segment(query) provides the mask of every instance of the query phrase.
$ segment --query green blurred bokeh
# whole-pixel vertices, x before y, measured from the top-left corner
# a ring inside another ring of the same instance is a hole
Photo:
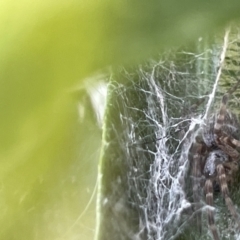
[[[0,2],[0,131],[1,135],[0,154],[0,194],[1,224],[0,239],[93,239],[95,221],[94,202],[82,217],[95,186],[101,134],[92,114],[86,114],[84,119],[80,121],[77,113],[76,100],[72,95],[72,89],[86,77],[97,71],[110,65],[125,64],[134,64],[166,48],[188,43],[201,35],[222,27],[230,21],[239,17],[240,2],[236,0],[228,1],[221,0],[217,2],[184,0],[180,1],[138,1],[134,0],[122,1],[111,1],[107,0],[97,1],[54,1],[6,0]]]

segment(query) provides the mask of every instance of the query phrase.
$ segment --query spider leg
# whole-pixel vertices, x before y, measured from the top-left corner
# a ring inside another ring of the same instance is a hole
[[[226,135],[228,134],[222,133],[221,132],[221,137],[219,138],[220,142],[230,144],[236,147],[240,147],[240,141],[236,139],[231,136]]]
[[[229,191],[227,183],[225,170],[223,164],[219,164],[217,167],[217,173],[219,181],[222,194],[225,200],[225,202],[231,214],[235,219],[235,220],[238,225],[238,230],[240,230],[240,219],[236,209],[230,197],[229,196]]]
[[[223,95],[219,113],[217,117],[216,121],[214,125],[214,133],[218,135],[220,133],[222,125],[223,125],[227,111],[226,108],[228,101],[229,97],[237,88],[240,83],[240,78],[235,85],[226,93]]]
[[[202,167],[202,155],[205,150],[204,143],[197,138],[196,137],[195,142],[193,145],[193,163],[192,167],[193,185],[193,190],[194,210],[197,212],[196,217],[196,224],[200,232],[201,232],[202,220],[202,212],[197,210],[200,210],[202,206],[201,201],[201,185],[202,175],[201,171]]]
[[[227,155],[231,157],[233,161],[238,161],[240,155],[238,151],[231,146],[231,143],[233,142],[229,142],[231,138],[230,136],[221,136],[220,138],[216,139],[217,144],[220,149],[224,151]]]
[[[215,223],[214,217],[213,202],[213,184],[211,179],[207,179],[205,183],[206,201],[207,205],[208,205],[212,208],[208,208],[207,211],[208,221],[209,227],[212,233],[214,240],[220,240]]]
[[[224,122],[226,113],[227,113],[226,107],[228,100],[228,94],[225,94],[222,99],[222,101],[219,113],[217,116],[216,123],[215,121],[214,128],[214,133],[217,135],[219,135],[221,131],[221,128]]]

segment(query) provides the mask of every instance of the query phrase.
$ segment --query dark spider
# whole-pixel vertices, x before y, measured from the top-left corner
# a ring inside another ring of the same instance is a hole
[[[240,145],[240,136],[239,132],[240,128],[240,124],[235,114],[227,110],[227,104],[229,96],[235,91],[240,83],[240,79],[236,85],[231,88],[222,98],[220,110],[209,118],[204,125],[204,126],[199,129],[196,139],[191,148],[192,158],[193,191],[193,197],[195,208],[195,210],[200,210],[200,200],[199,193],[204,184],[204,188],[206,196],[206,204],[208,205],[207,212],[209,228],[210,229],[214,240],[220,240],[214,219],[213,200],[213,192],[219,189],[225,201],[225,203],[238,226],[238,230],[240,230],[240,219],[236,209],[229,195],[229,191],[228,186],[233,182],[237,172],[239,171],[239,162],[240,154],[237,149]],[[201,226],[201,220],[198,215],[197,220],[198,226]]]

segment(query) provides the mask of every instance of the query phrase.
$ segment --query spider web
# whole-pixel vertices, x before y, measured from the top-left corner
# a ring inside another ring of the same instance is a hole
[[[202,233],[198,235],[196,225],[194,223],[196,214],[192,209],[192,195],[189,156],[189,150],[199,129],[209,115],[219,106],[222,94],[226,92],[231,84],[235,82],[239,73],[233,62],[233,58],[239,66],[239,32],[235,28],[231,32],[227,31],[223,39],[219,37],[210,45],[207,39],[199,38],[197,45],[178,50],[170,51],[166,53],[135,68],[123,68],[113,75],[109,87],[108,103],[111,103],[107,111],[101,168],[101,192],[100,205],[102,217],[100,225],[99,239],[165,240],[170,239],[212,239],[207,227],[206,216],[203,215],[202,226]],[[221,197],[214,199],[216,210],[216,224],[221,233],[222,239],[237,239],[233,221]],[[231,108],[239,107],[236,98],[230,103]],[[206,207],[203,191],[202,196],[203,211]],[[234,204],[239,194],[233,197]]]

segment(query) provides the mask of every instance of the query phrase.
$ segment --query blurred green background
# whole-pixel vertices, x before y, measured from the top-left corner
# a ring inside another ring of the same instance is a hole
[[[231,21],[239,17],[240,4],[238,0],[225,1],[221,0],[217,2],[205,0],[199,1],[185,0],[159,1],[138,1],[134,0],[122,1],[111,1],[107,0],[97,1],[57,1],[53,0],[43,1],[32,1],[28,0],[10,1],[0,1],[0,109],[1,113],[0,124],[1,141],[0,148],[0,205],[1,213],[0,222],[1,226],[0,239],[93,239],[95,231],[95,200],[91,201],[96,186],[98,161],[101,142],[101,133],[85,90],[77,91],[77,86],[83,86],[84,79],[102,69],[120,64],[133,65],[163,50],[191,42],[203,34],[212,33],[224,27]],[[84,116],[80,119],[77,108],[80,101],[86,110]]]

